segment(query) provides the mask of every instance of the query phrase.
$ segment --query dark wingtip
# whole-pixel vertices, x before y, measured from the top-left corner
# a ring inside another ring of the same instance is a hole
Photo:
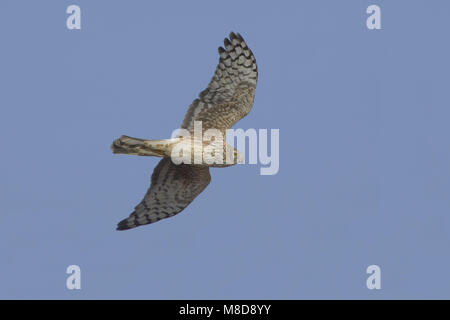
[[[227,37],[226,39],[225,37],[224,42],[225,47],[230,46],[231,46],[231,43]]]
[[[241,34],[238,32],[230,32],[229,38],[232,39],[230,40],[236,39],[240,41],[245,41]]]
[[[130,229],[136,227],[134,226],[129,226],[127,222],[127,219],[123,219],[125,220],[120,221],[117,226],[116,229],[117,231],[121,231]]]
[[[219,47],[218,50],[219,54],[224,53],[226,51],[223,47]]]

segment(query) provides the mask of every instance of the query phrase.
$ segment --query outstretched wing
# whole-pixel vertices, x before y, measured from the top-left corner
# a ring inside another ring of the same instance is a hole
[[[229,38],[224,40],[225,49],[219,46],[220,59],[214,75],[207,88],[200,93],[198,98],[190,105],[183,121],[181,127],[192,132],[195,121],[202,121],[202,126],[203,130],[214,128],[220,130],[227,129],[233,126],[233,124],[248,114],[252,107],[257,80],[258,75],[256,61],[252,52],[247,46],[241,35],[231,32]]]
[[[121,221],[117,226],[117,230],[125,230],[139,226],[156,222],[162,219],[170,217],[180,212],[192,202],[209,184],[211,179],[208,167],[192,166],[183,164],[175,165],[170,158],[163,158],[154,169],[151,179],[151,185],[143,199],[135,208],[134,212],[127,218]]]

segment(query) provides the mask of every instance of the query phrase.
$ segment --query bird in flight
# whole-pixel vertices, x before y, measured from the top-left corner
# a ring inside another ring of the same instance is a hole
[[[174,148],[180,142],[185,143],[186,139],[179,137],[162,140],[147,140],[122,136],[113,142],[111,148],[113,153],[146,156],[155,156],[163,157],[155,168],[151,177],[151,185],[143,199],[129,216],[117,224],[117,230],[125,230],[152,223],[175,215],[185,208],[207,187],[211,180],[209,167],[224,167],[230,165],[228,161],[224,164],[200,162],[175,164],[171,156]],[[194,135],[195,124],[200,122],[202,132],[211,129],[219,130],[222,134],[250,112],[253,103],[258,74],[256,61],[252,52],[240,34],[231,32],[229,38],[225,38],[223,47],[218,47],[219,61],[214,74],[206,89],[202,91],[189,107],[180,128]],[[233,164],[237,163],[239,156],[238,151],[233,149]],[[224,149],[231,147],[224,143]]]

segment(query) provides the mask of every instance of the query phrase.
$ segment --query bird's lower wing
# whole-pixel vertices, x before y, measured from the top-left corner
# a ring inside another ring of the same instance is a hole
[[[121,221],[117,226],[117,230],[127,230],[142,225],[153,223],[165,218],[170,217],[180,212],[192,202],[207,186],[210,182],[209,168],[182,164],[176,166],[170,158],[163,158],[155,168],[151,178],[151,185],[140,204],[138,204],[128,218]]]

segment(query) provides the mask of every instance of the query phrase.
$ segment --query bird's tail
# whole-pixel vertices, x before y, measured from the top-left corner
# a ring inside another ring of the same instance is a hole
[[[111,146],[111,150],[116,154],[124,154],[144,156],[152,156],[163,157],[169,154],[170,150],[174,143],[174,139],[156,140],[148,140],[130,137],[124,135],[119,138],[115,140]]]

